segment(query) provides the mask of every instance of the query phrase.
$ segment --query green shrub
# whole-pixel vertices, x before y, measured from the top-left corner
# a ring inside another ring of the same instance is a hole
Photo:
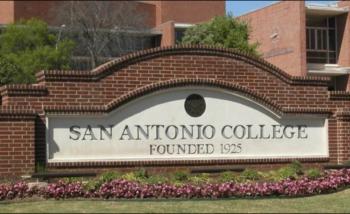
[[[303,169],[302,164],[298,161],[294,161],[288,165],[277,170],[276,179],[279,180],[287,179],[288,178],[293,179],[297,179],[299,175],[303,175]]]
[[[345,166],[350,166],[350,160],[346,161],[343,163]]]
[[[103,184],[111,181],[122,177],[120,172],[114,171],[109,171],[102,173],[100,176],[94,179],[89,180],[84,184],[84,188],[87,190],[95,190],[97,189]]]
[[[219,181],[220,180],[222,182],[230,182],[237,181],[237,177],[236,176],[233,172],[227,171],[220,173]]]
[[[124,176],[123,174],[121,178],[129,181],[137,181],[141,180],[135,175],[135,172],[127,172],[129,173],[125,173]]]
[[[321,171],[317,168],[312,168],[306,171],[307,178],[308,177],[312,179],[315,179],[321,177],[322,175]]]
[[[151,175],[153,176],[149,176],[147,179],[143,180],[145,182],[151,184],[167,183],[169,183],[169,181],[167,177],[166,176],[158,175]]]
[[[270,170],[272,171],[263,172],[262,171],[261,176],[264,181],[279,181],[280,179],[280,177],[278,171],[274,170]]]
[[[297,175],[302,175],[303,173],[303,169],[302,164],[298,161],[294,161],[287,166],[291,168],[294,170]]]
[[[22,71],[17,65],[8,59],[6,59],[0,55],[0,86],[2,85],[14,83],[19,83],[26,82],[26,76],[27,74]]]
[[[87,180],[89,181],[85,182],[83,186],[85,190],[89,191],[93,191],[98,189],[102,185],[101,181],[100,181],[96,179],[91,179],[93,180]]]
[[[83,178],[81,177],[66,177],[62,178],[63,181],[67,183],[82,182],[83,180]]]
[[[292,179],[296,179],[298,176],[294,168],[290,167],[286,166],[288,167],[283,167],[278,170],[277,173],[278,180],[281,180],[289,178]]]
[[[224,16],[216,16],[211,20],[205,23],[198,24],[191,27],[186,30],[182,39],[181,43],[187,45],[207,45],[221,47],[231,48],[243,51],[252,55],[259,56],[258,49],[258,42],[253,43],[249,42],[249,36],[250,32],[248,24],[245,22],[236,18],[229,14]]]
[[[99,176],[98,180],[102,183],[110,182],[111,181],[115,179],[121,178],[121,174],[119,172],[115,171],[108,171],[103,173]]]
[[[122,178],[126,180],[132,181],[143,182],[147,182],[148,177],[149,178],[148,174],[146,170],[142,168],[141,168],[137,170],[132,172],[129,172],[125,174],[120,178]]]
[[[135,176],[139,179],[147,179],[148,177],[148,173],[146,169],[142,168],[139,169],[135,171]]]
[[[203,173],[193,176],[190,177],[189,180],[191,183],[197,184],[210,183],[212,180],[209,175],[208,173]]]
[[[175,181],[181,181],[179,182],[187,181],[189,177],[189,173],[186,171],[177,171],[174,173],[174,177]]]
[[[261,179],[262,176],[258,173],[259,172],[253,169],[246,169],[241,173],[241,177],[242,181],[255,181]]]
[[[35,82],[35,73],[41,70],[64,69],[69,69],[69,63],[73,52],[74,44],[73,40],[60,39],[49,31],[47,23],[46,22],[33,18],[28,20],[23,20],[6,26],[0,36],[0,55],[2,58],[0,61],[0,85],[12,83],[31,83]]]

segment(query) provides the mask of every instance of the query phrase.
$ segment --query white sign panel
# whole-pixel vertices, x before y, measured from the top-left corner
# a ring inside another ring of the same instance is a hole
[[[265,107],[247,98],[241,94],[210,88],[176,88],[155,93],[137,99],[115,110],[107,115],[99,116],[69,116],[47,115],[47,150],[48,162],[91,161],[161,160],[187,160],[232,159],[290,158],[311,158],[328,157],[328,139],[327,120],[325,116],[296,115],[280,117]]]

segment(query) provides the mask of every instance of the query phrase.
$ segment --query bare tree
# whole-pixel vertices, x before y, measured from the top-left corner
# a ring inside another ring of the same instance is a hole
[[[142,14],[141,11],[137,10],[137,2],[133,1],[66,1],[57,9],[56,7],[57,18],[59,25],[64,28],[64,32],[69,32],[75,41],[77,41],[77,55],[81,54],[89,56],[90,64],[92,68],[96,67],[102,60],[100,59],[115,57],[117,53],[123,52],[127,48],[132,50],[135,45],[135,39],[131,39],[130,35],[134,32],[146,32],[145,24],[144,22],[146,14]]]

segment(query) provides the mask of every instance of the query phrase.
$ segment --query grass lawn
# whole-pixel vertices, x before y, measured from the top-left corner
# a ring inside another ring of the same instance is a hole
[[[129,212],[157,212],[161,213],[172,212],[192,213],[197,212],[217,213],[218,212],[271,212],[277,213],[294,212],[312,213],[325,212],[337,212],[346,213],[350,212],[350,189],[331,194],[300,198],[287,198],[255,199],[234,199],[212,200],[127,200],[111,201],[77,200],[50,200],[28,201],[6,202],[0,202],[0,213],[25,212],[37,213],[64,212],[70,213],[75,212],[86,212],[91,213],[104,212],[120,212],[124,213]]]

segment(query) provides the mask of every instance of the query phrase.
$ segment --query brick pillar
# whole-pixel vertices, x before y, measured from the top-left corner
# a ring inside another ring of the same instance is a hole
[[[337,162],[340,163],[350,160],[350,114],[348,113],[342,113],[337,115]]]
[[[328,120],[328,136],[329,154],[330,162],[333,163],[338,163],[338,143],[337,139],[338,135],[337,130],[337,123],[338,121],[336,117],[330,117]]]
[[[155,30],[158,30],[162,32],[161,44],[159,44],[163,47],[166,46],[170,46],[175,45],[175,22],[173,21],[168,21],[156,27]]]
[[[33,173],[35,169],[34,142],[35,144],[35,115],[28,115],[4,114],[0,110],[0,177],[7,177],[18,176]]]

